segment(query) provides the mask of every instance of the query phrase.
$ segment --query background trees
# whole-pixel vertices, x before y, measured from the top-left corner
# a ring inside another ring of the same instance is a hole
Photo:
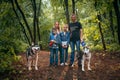
[[[74,13],[76,14],[78,19],[82,24],[84,32],[84,37],[87,44],[94,50],[102,50],[115,51],[119,51],[120,47],[120,1],[118,0],[0,0],[0,54],[5,53],[7,53],[5,55],[18,53],[22,51],[25,51],[27,47],[31,44],[31,42],[39,43],[42,49],[48,49],[48,46],[49,34],[53,25],[55,21],[59,21],[61,25],[60,24],[61,28],[64,23],[69,23],[70,21],[70,16],[73,12]],[[8,65],[10,65],[9,62]]]

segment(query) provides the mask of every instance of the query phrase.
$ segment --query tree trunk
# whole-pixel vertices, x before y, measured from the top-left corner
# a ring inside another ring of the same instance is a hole
[[[119,6],[119,2],[118,1],[120,0],[114,0],[113,5],[114,5],[115,13],[117,17],[117,22],[118,28],[117,32],[118,36],[118,42],[120,46],[120,15]]]
[[[72,0],[72,6],[73,14],[75,14],[75,0]]]
[[[36,0],[33,0],[33,9],[34,13],[33,24],[33,29],[34,39],[34,43],[38,43],[36,41],[36,35],[37,37],[36,33],[37,29],[36,31],[37,27],[37,23],[36,25],[37,21],[35,20],[37,20],[36,11],[37,11],[36,6]]]
[[[98,24],[101,37],[103,46],[103,49],[106,50],[106,47],[103,34],[102,31],[101,25],[100,20],[101,22],[101,16],[99,12],[97,15],[97,17],[99,21],[99,23]],[[97,3],[98,5],[97,0],[95,0],[95,4],[94,4],[96,11],[97,9]]]
[[[32,33],[29,26],[27,21],[23,12],[18,4],[17,0],[15,0],[15,3],[17,7],[21,14],[26,26],[30,36],[31,40],[32,42],[33,40],[33,38]]]
[[[18,15],[15,9],[14,2],[15,1],[11,0],[12,7],[15,14],[18,20],[18,21],[22,28],[22,31],[26,38],[29,44],[30,45],[31,45],[30,41],[28,37],[25,29],[23,24],[22,24]]]
[[[68,25],[70,23],[69,16],[68,4],[68,0],[64,0],[65,8],[65,12],[67,23]]]
[[[113,38],[115,38],[113,25],[113,15],[112,10],[109,11],[110,23],[110,30],[111,28]]]
[[[103,46],[103,49],[106,50],[106,47],[103,34],[102,32],[101,23],[99,22],[98,24],[101,37]],[[98,20],[101,21],[101,16],[99,15],[97,15]]]
[[[41,14],[40,15],[41,7],[41,0],[40,0],[38,8],[37,19],[37,28],[38,40],[41,41],[40,32],[39,21],[39,17]],[[41,44],[39,44],[41,49],[43,49]]]

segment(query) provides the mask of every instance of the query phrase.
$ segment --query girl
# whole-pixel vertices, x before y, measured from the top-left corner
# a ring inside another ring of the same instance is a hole
[[[68,25],[66,23],[63,28],[63,30],[60,34],[61,43],[62,47],[62,60],[61,58],[62,63],[60,64],[61,66],[65,65],[69,65],[67,64],[68,56],[68,49],[70,38],[70,32],[68,30]]]

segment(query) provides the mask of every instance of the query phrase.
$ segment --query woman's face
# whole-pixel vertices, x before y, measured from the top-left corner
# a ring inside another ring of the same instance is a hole
[[[58,30],[59,26],[59,22],[55,22],[55,28],[57,28]]]

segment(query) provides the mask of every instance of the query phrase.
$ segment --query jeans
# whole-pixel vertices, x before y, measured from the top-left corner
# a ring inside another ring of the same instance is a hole
[[[58,65],[58,49],[57,48],[55,49],[51,48],[50,51],[50,65],[55,65],[53,64]]]
[[[60,56],[59,55],[60,60],[60,63],[62,63],[62,46],[60,44],[59,48],[59,52]]]
[[[62,53],[61,57],[62,55],[61,59],[61,63],[63,63],[67,62],[68,58],[68,48],[62,48]]]
[[[79,40],[75,42],[70,41],[71,52],[70,59],[70,64],[73,64],[74,63],[75,51],[75,44],[76,46],[77,52],[80,52],[80,40]]]

